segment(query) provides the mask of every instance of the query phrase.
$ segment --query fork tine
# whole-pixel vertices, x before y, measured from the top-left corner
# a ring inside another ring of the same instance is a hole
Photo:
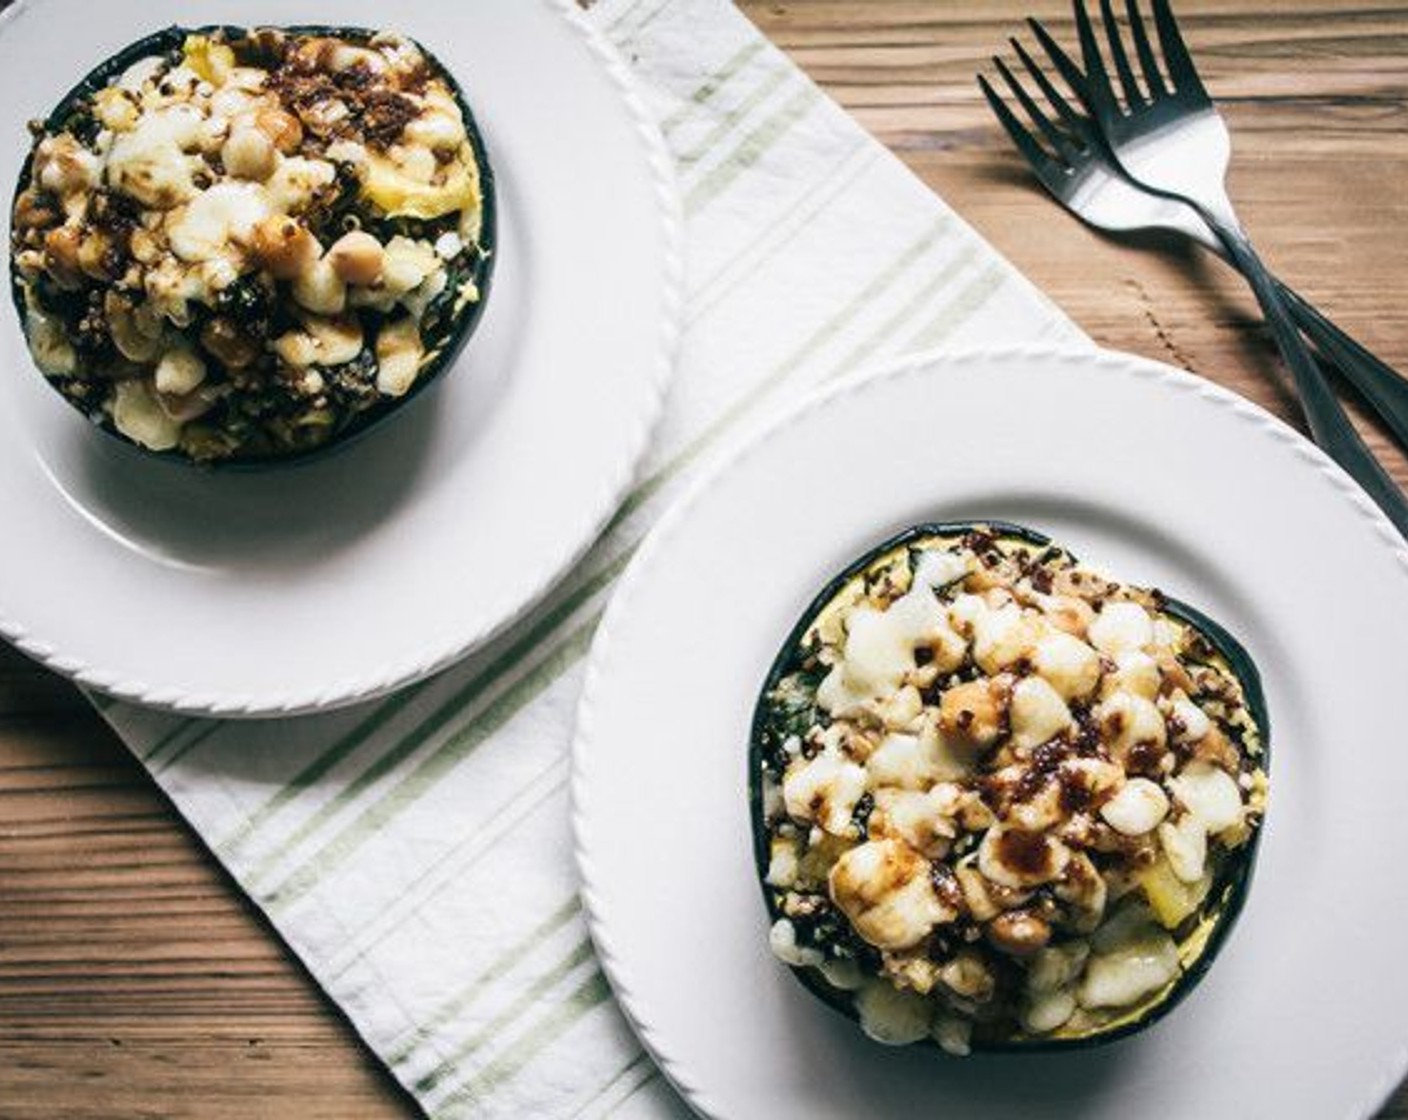
[[[1157,99],[1167,95],[1167,90],[1151,47],[1140,11],[1136,0],[1126,0],[1128,20],[1141,66],[1151,97]]]
[[[1055,110],[1068,130],[1077,138],[1082,138],[1088,126],[1055,87],[1048,77],[1035,62],[1019,40],[1013,37],[1009,41],[1019,59],[1048,102]]]
[[[1206,92],[1182,37],[1168,0],[1151,0],[1157,29],[1172,84],[1180,92],[1194,92],[1206,96]]]
[[[1029,17],[1027,21],[1029,26],[1045,53],[1058,70],[1066,84],[1077,97],[1083,99],[1083,91],[1087,84],[1086,76],[1075,62],[1059,45],[1040,22],[1034,18]]]
[[[983,75],[978,75],[977,81],[991,108],[1014,144],[1039,178],[1045,183],[1060,170],[1055,160],[1042,149],[1035,139],[1010,110]]]
[[[1120,116],[1122,112],[1113,91],[1108,73],[1089,17],[1085,10],[1083,0],[1071,0],[1080,43],[1084,69],[1084,82],[1080,88],[1087,102],[1087,106],[1098,119],[1104,116]]]
[[[1127,104],[1132,110],[1141,107],[1145,100],[1132,70],[1115,15],[1111,0],[1100,0],[1102,19],[1114,65],[1125,94]]]
[[[1067,163],[1071,162],[1075,154],[1074,144],[1054,124],[1031,97],[1002,60],[994,55],[992,61],[1013,95],[1031,120],[1035,123],[1050,145]]]

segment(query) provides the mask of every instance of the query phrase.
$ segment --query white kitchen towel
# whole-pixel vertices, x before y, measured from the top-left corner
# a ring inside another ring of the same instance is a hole
[[[619,517],[552,597],[504,638],[446,673],[380,701],[331,715],[251,723],[181,719],[97,700],[106,717],[399,1080],[436,1117],[533,1117],[666,1116],[686,1111],[634,1040],[595,961],[580,910],[568,831],[568,747],[585,654],[612,584],[659,513],[703,463],[814,388],[878,358],[937,346],[1079,341],[1071,323],[723,0],[604,0],[586,16],[630,60],[676,161],[687,224],[688,295],[680,368],[654,448]]]

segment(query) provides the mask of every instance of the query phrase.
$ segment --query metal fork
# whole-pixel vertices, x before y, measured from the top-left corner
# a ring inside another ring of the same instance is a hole
[[[1232,256],[1221,241],[1217,241],[1186,200],[1174,194],[1146,189],[1130,180],[1109,150],[1095,124],[1071,105],[1016,40],[1012,42],[1020,60],[1061,123],[1054,123],[1000,59],[994,60],[1017,101],[1032,120],[1049,150],[1007,107],[984,77],[978,81],[999,119],[1044,186],[1064,204],[1094,225],[1117,231],[1153,227],[1173,229],[1212,245],[1226,257]],[[1312,363],[1312,368],[1342,425],[1362,452],[1360,463],[1367,461],[1369,471],[1349,470],[1390,516],[1400,530],[1408,534],[1408,505],[1356,434]],[[1080,95],[1085,78],[1036,21],[1028,21],[1070,87]],[[1384,418],[1400,421],[1404,413],[1387,408]],[[1396,382],[1398,376],[1381,363],[1384,377]],[[1337,419],[1332,413],[1326,418],[1331,427]],[[1351,348],[1359,345],[1341,335]]]
[[[1054,125],[999,58],[993,60],[1012,94],[1042,132],[1053,154],[1010,111],[983,76],[977,79],[997,117],[1044,187],[1062,204],[1092,226],[1112,232],[1162,229],[1182,234],[1231,263],[1227,250],[1192,208],[1186,203],[1137,187],[1117,161],[1093,120],[1059,93],[1015,38],[1011,43],[1028,74],[1060,121]],[[1303,331],[1315,342],[1318,349],[1363,396],[1399,442],[1408,451],[1408,381],[1328,319],[1299,294],[1278,280],[1277,286]],[[1036,20],[1027,20],[1033,33],[1069,88],[1081,96],[1086,76]]]
[[[1408,501],[1358,434],[1309,351],[1274,280],[1238,222],[1224,183],[1230,153],[1230,134],[1200,80],[1167,0],[1151,0],[1163,67],[1162,71],[1136,0],[1125,0],[1131,34],[1147,94],[1135,76],[1110,0],[1099,0],[1108,46],[1125,100],[1118,98],[1083,0],[1072,0],[1086,75],[1081,94],[1115,157],[1135,184],[1191,206],[1209,227],[1250,284],[1280,350],[1292,372],[1310,430],[1316,441],[1358,482],[1403,533],[1408,537]]]

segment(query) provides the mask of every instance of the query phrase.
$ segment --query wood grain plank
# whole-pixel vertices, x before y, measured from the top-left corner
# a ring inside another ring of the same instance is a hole
[[[0,1119],[139,1117],[404,1118],[416,1111],[76,691],[0,642]],[[745,13],[1100,342],[1199,370],[1296,422],[1294,406],[1250,296],[1218,263],[1163,238],[1117,244],[1064,217],[1039,193],[988,117],[971,78],[1030,11],[1070,40],[1068,9],[1062,0],[746,0]],[[1234,132],[1233,192],[1247,225],[1278,270],[1390,363],[1408,370],[1408,98],[1408,4],[1391,0],[1180,0],[1179,11],[1205,77]],[[1408,481],[1408,462],[1365,425],[1399,479]],[[1408,1094],[1401,1090],[1382,1117],[1408,1119]]]
[[[10,1120],[64,1116],[81,1120],[123,1117],[408,1116],[416,1111],[193,836],[123,747],[67,684],[65,711],[0,715],[0,1117]]]

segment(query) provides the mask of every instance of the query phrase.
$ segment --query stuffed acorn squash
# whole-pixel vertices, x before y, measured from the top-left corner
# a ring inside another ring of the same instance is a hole
[[[1171,1009],[1211,965],[1248,888],[1267,791],[1267,718],[1257,673],[1247,653],[1218,624],[1157,592],[1121,584],[1085,567],[1045,537],[1013,525],[921,525],[880,546],[833,581],[810,607],[775,661],[756,709],[749,763],[756,859],[771,920],[771,947],[808,988],[883,1043],[933,1040],[949,1052],[1071,1046],[1113,1039],[1141,1029]]]
[[[368,428],[430,382],[452,360],[479,318],[490,280],[495,234],[492,178],[473,119],[454,79],[426,50],[400,35],[352,29],[215,27],[192,31],[171,28],[138,42],[92,71],[34,131],[33,144],[13,206],[11,273],[13,291],[34,360],[54,388],[98,425],[149,451],[201,463],[285,460],[334,444]]]

